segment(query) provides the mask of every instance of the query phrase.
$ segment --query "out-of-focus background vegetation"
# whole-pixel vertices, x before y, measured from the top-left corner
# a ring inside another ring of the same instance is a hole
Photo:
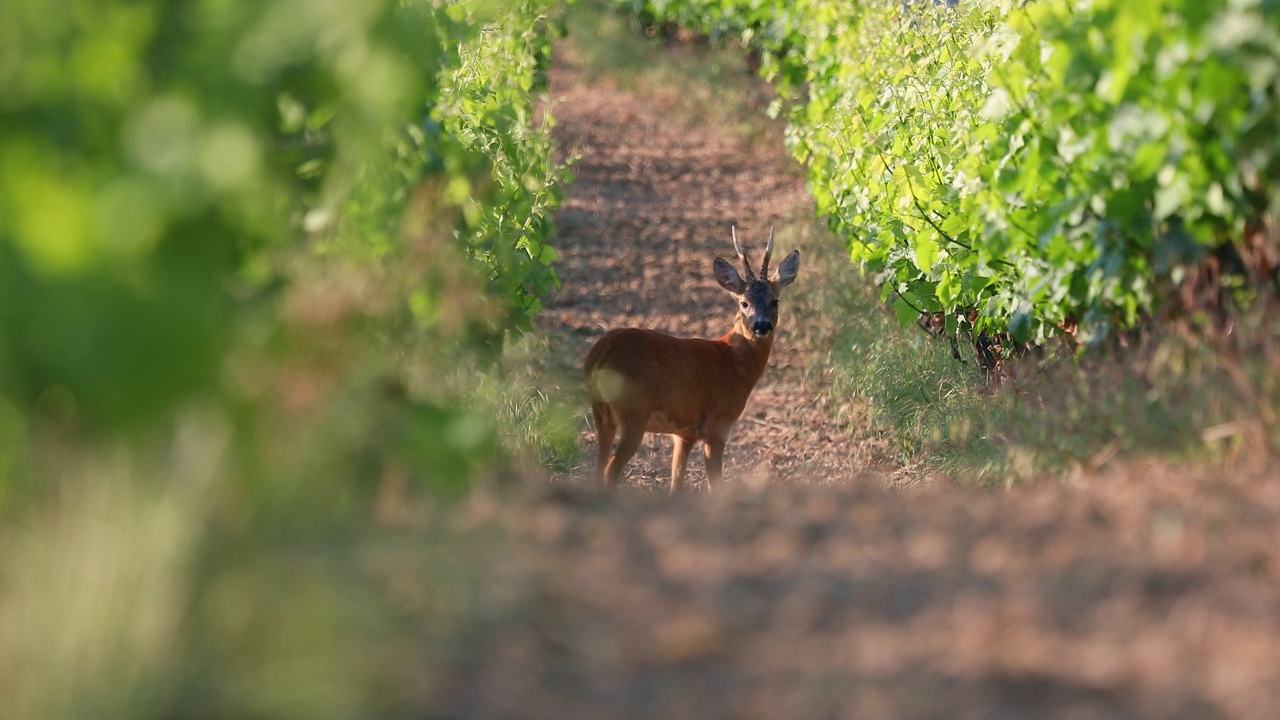
[[[558,26],[547,0],[270,0],[258,3],[149,0],[25,0],[0,4],[0,702],[4,717],[362,717],[408,713],[426,697],[426,635],[448,635],[450,612],[470,606],[457,545],[428,538],[435,501],[511,474],[524,457],[553,460],[572,439],[567,422],[520,370],[518,337],[556,282],[548,236],[567,169],[553,161],[548,131],[536,108]]]

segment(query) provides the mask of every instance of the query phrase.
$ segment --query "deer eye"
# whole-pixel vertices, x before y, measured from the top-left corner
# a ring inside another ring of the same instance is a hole
[[[777,299],[773,299],[770,303],[770,307],[773,308],[777,308],[779,304],[778,300]]]
[[[749,303],[745,301],[741,301],[740,305],[743,310],[745,310],[749,309]]]

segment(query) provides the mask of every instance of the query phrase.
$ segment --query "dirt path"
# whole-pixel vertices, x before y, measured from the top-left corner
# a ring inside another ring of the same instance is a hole
[[[1176,718],[1274,718],[1280,710],[1280,552],[1275,541],[1280,508],[1280,484],[1271,473],[1231,479],[1168,470],[1154,465],[1071,484],[1045,483],[1006,493],[973,493],[942,485],[902,493],[871,484],[841,487],[727,486],[726,492],[669,500],[634,492],[607,499],[564,492],[509,510],[502,519],[511,537],[502,561],[491,568],[482,608],[449,683],[456,691],[441,716],[461,718]]]
[[[591,492],[588,462],[524,499],[499,502],[482,513],[501,528],[497,555],[482,569],[478,599],[455,656],[441,675],[435,718],[1280,718],[1280,474],[1276,468],[1200,472],[1151,464],[1113,468],[1109,473],[988,493],[941,484],[899,491],[872,468],[876,452],[829,421],[803,368],[821,348],[821,334],[795,332],[808,308],[802,297],[789,307],[771,365],[730,448],[729,478],[722,489],[666,498],[661,491],[669,464],[668,444],[650,441],[630,469],[628,486],[610,496]],[[578,149],[577,181],[559,218],[565,288],[545,317],[568,384],[591,342],[609,326],[644,325],[702,337],[722,333],[732,310],[705,273],[712,257],[727,253],[730,222],[756,241],[776,222],[787,249],[793,224],[809,212],[802,182],[774,136],[748,141],[713,123],[679,123],[682,88],[640,93],[592,76],[568,54],[552,76],[561,141]]]
[[[811,334],[795,333],[795,326],[806,322],[805,285],[850,281],[854,272],[843,262],[845,278],[824,276],[815,267],[814,253],[845,254],[832,237],[811,238],[814,212],[801,170],[784,150],[780,124],[770,127],[767,136],[753,139],[707,115],[691,116],[686,97],[677,93],[636,94],[607,79],[589,80],[572,59],[562,59],[550,74],[558,143],[576,155],[575,180],[556,219],[563,290],[550,302],[540,323],[559,343],[554,351],[574,360],[576,373],[591,345],[610,328],[646,327],[685,337],[718,338],[732,327],[734,302],[716,285],[711,273],[712,260],[720,255],[737,263],[731,243],[732,225],[757,264],[770,227],[777,226],[777,259],[802,242],[802,270],[797,285],[782,298],[780,325],[768,370],[754,392],[729,444],[725,476],[749,483],[845,481],[866,469],[869,455],[813,401],[801,371],[817,352]],[[669,479],[672,440],[667,436],[650,435],[627,469],[625,482],[656,491]],[[762,113],[769,91],[744,69],[737,80]],[[594,465],[594,437],[587,433],[583,463],[569,475],[574,482],[586,481]],[[706,490],[701,444],[690,458],[690,488]],[[678,44],[670,52],[693,56],[702,49]]]

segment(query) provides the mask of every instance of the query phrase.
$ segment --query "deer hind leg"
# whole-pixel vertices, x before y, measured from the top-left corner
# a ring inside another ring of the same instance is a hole
[[[706,446],[706,468],[708,479],[708,490],[714,490],[715,485],[719,484],[722,478],[723,456],[727,440],[723,438],[710,437],[705,440]]]
[[[674,436],[674,448],[672,461],[670,494],[674,495],[681,487],[685,478],[688,458],[691,450],[696,441],[694,438]]]
[[[618,417],[618,428],[620,436],[617,448],[607,466],[605,471],[604,486],[609,487],[616,485],[622,473],[624,467],[636,453],[640,446],[644,435],[647,422],[647,417]]]
[[[598,484],[602,486],[605,484],[605,469],[611,453],[614,438],[617,427],[614,422],[612,414],[608,406],[603,403],[592,403],[592,410],[596,431],[598,449],[596,469],[596,479]]]

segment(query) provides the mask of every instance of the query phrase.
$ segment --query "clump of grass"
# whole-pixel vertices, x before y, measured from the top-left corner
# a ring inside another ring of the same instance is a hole
[[[1268,454],[1277,442],[1276,409],[1280,396],[1278,336],[1262,314],[1240,319],[1231,335],[1167,331],[1137,346],[1078,358],[1054,348],[1011,361],[1009,374],[988,377],[961,339],[962,360],[955,359],[950,343],[913,326],[902,328],[869,281],[850,265],[837,239],[813,224],[797,236],[813,281],[797,288],[798,339],[814,348],[817,361],[807,369],[808,381],[838,421],[882,445],[886,464],[900,468],[899,479],[908,483],[939,479],[986,486],[1004,486],[1027,480],[1063,477],[1082,468],[1093,470],[1113,461],[1158,456],[1169,462],[1221,462]]]
[[[800,286],[794,298],[797,316],[805,320],[797,325],[797,340],[809,346],[817,361],[807,369],[807,385],[815,388],[836,420],[864,437],[877,439],[883,447],[883,464],[912,469],[909,475],[915,480],[949,465],[949,457],[959,451],[979,455],[989,454],[971,416],[983,400],[982,374],[976,363],[955,361],[949,343],[936,341],[914,327],[903,328],[881,302],[869,279],[851,265],[840,241],[815,222],[798,221],[796,242],[802,249],[811,281]]]
[[[1032,453],[1041,472],[1060,473],[1082,466],[1096,468],[1115,458],[1158,456],[1174,462],[1213,462],[1238,459],[1243,451],[1259,456],[1268,455],[1275,445],[1275,410],[1280,393],[1275,376],[1278,358],[1275,335],[1260,322],[1246,319],[1230,337],[1202,331],[1190,333],[1161,329],[1135,348],[1116,349],[1103,354],[1076,359],[1057,357],[1022,363],[1021,372],[993,402],[1001,403],[1001,432],[1006,442]]]
[[[499,430],[510,451],[521,466],[535,465],[556,472],[564,472],[570,469],[579,453],[578,435],[583,423],[582,410],[586,401],[569,405],[577,390],[576,375],[549,368],[543,359],[550,356],[549,338],[543,333],[529,333],[510,345],[502,358],[500,375],[481,385],[481,395],[495,407]]]
[[[1016,377],[990,379],[975,375],[944,390],[947,371],[936,372],[926,360],[911,369],[891,349],[878,360],[882,369],[867,388],[899,436],[900,444],[923,454],[923,472],[940,472],[957,481],[1005,485],[1032,479],[1061,477],[1080,468],[1095,470],[1111,461],[1159,456],[1167,462],[1210,462],[1238,457],[1243,443],[1264,454],[1274,445],[1274,409],[1277,398],[1273,351],[1242,357],[1233,345],[1205,338],[1171,335],[1142,347],[1095,357],[1075,358],[1062,354],[1014,361]],[[914,395],[912,389],[941,375],[938,394]],[[906,367],[916,380],[890,371],[889,366]]]

